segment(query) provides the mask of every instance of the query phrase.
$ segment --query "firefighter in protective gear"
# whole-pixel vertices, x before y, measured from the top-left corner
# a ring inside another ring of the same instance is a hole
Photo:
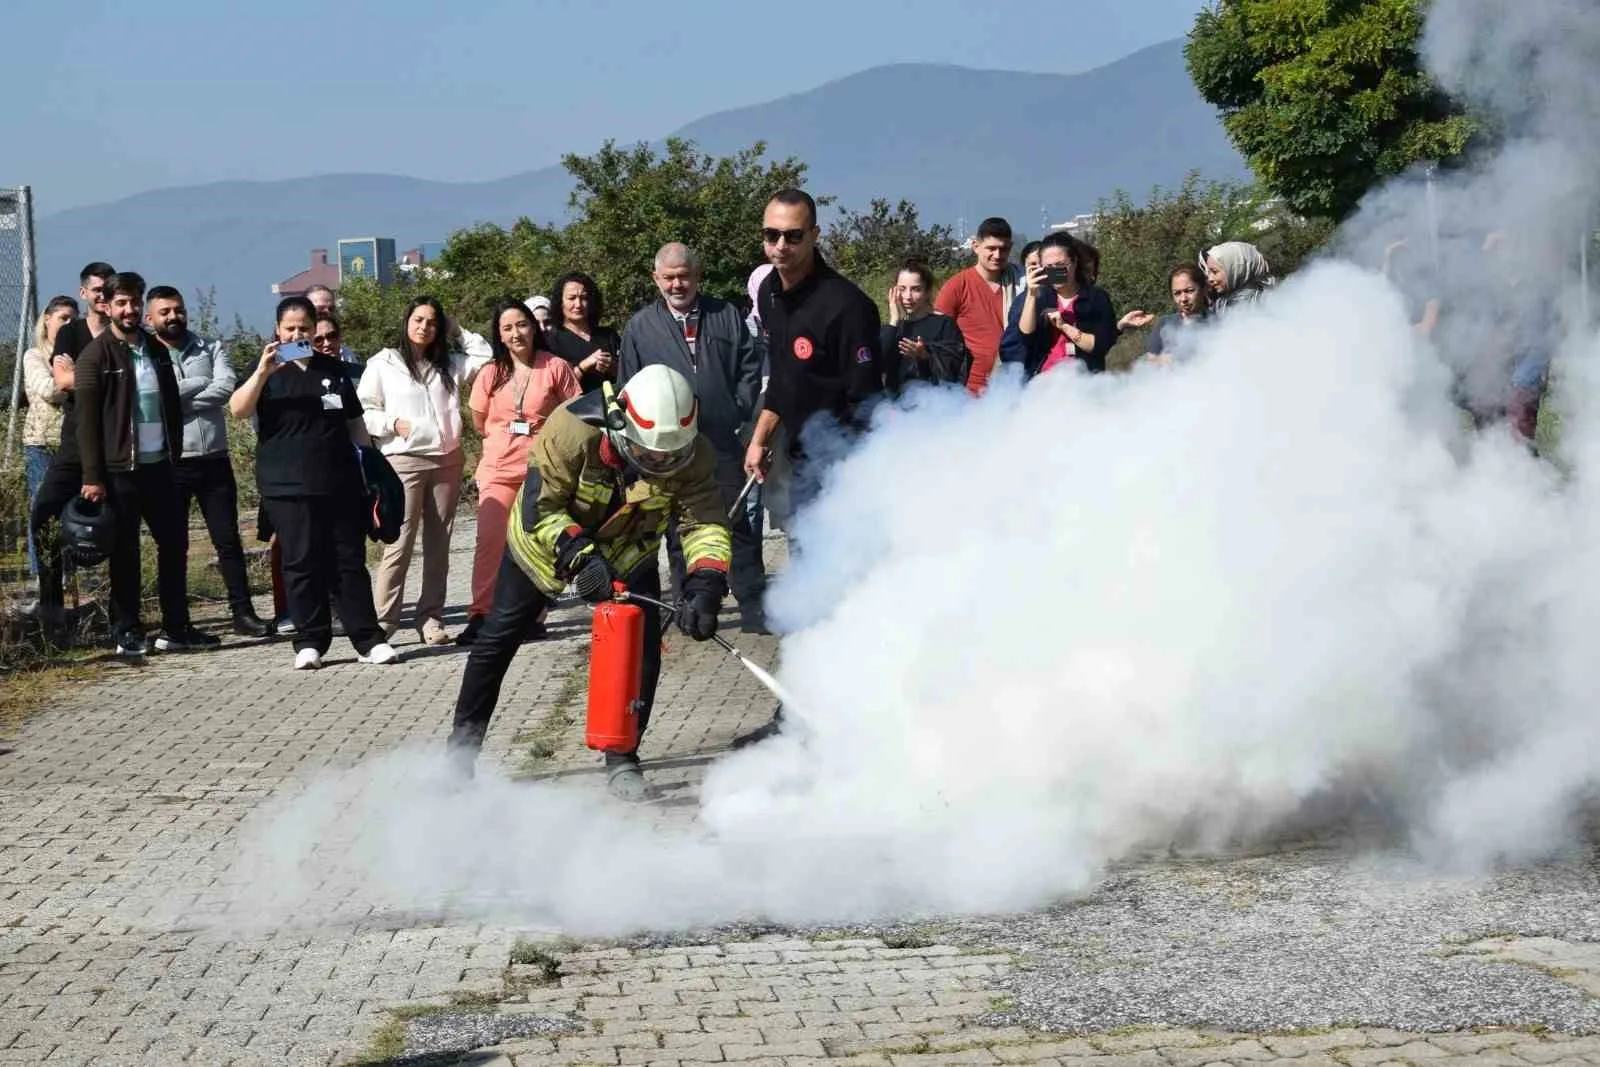
[[[715,634],[731,556],[731,539],[716,481],[714,446],[698,432],[696,400],[689,382],[666,365],[650,365],[631,378],[619,394],[608,383],[553,412],[531,445],[528,476],[513,505],[491,612],[471,649],[456,708],[450,742],[454,758],[468,768],[481,747],[507,668],[531,625],[569,584],[584,599],[596,604],[612,596],[614,580],[651,599],[661,597],[657,553],[670,518],[676,516],[689,571],[673,621],[688,637],[705,641]],[[662,619],[657,608],[644,604],[644,644],[641,668],[639,727],[641,736],[647,726],[660,669]],[[646,788],[635,753],[606,753],[609,788],[626,800],[644,800]]]

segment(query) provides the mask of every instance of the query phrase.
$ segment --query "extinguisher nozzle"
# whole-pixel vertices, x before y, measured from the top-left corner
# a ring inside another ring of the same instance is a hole
[[[710,638],[739,662],[771,693],[785,706],[794,706],[793,700],[782,688],[773,675],[752,661],[736,647],[720,635],[714,634]],[[661,600],[636,593],[623,587],[618,590],[617,598],[651,605],[669,613],[675,612],[674,606]]]

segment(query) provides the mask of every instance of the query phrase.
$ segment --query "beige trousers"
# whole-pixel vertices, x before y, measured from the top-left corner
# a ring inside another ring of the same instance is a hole
[[[387,457],[405,489],[405,514],[399,538],[385,549],[374,573],[374,597],[379,624],[390,634],[398,628],[406,579],[419,529],[422,536],[422,566],[421,585],[415,612],[415,624],[419,629],[427,620],[442,622],[448,575],[449,557],[454,518],[462,487],[463,455],[460,450],[442,457],[395,455]]]

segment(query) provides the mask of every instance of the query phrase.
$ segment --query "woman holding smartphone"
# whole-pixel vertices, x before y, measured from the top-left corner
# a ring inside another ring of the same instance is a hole
[[[304,297],[289,297],[277,306],[275,339],[264,347],[255,370],[230,397],[229,408],[235,418],[257,418],[256,480],[264,508],[281,548],[288,613],[294,625],[295,669],[318,669],[331,645],[330,589],[337,574],[338,613],[362,663],[389,664],[399,659],[378,626],[365,559],[367,499],[355,445],[370,445],[359,402],[338,358],[313,351],[310,341],[317,312]]]
[[[1094,283],[1091,276],[1093,256],[1081,242],[1065,232],[1055,232],[1041,242],[1038,265],[1028,271],[1026,297],[1013,302],[1009,322],[1001,343],[1000,358],[1003,363],[1021,363],[1028,379],[1060,366],[1077,365],[1093,374],[1105,371],[1107,355],[1118,337],[1116,316],[1108,294]]]

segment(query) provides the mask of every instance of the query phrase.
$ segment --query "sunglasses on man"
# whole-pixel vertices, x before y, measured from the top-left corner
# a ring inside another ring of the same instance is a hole
[[[765,243],[772,245],[780,244],[780,239],[784,240],[791,246],[797,245],[803,242],[808,234],[808,229],[804,228],[789,229],[763,228],[762,232]]]

